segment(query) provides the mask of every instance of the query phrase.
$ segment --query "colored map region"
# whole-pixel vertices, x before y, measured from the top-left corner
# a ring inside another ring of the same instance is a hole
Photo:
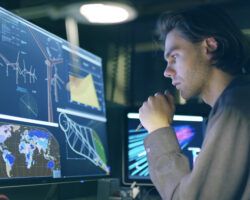
[[[101,160],[105,163],[107,163],[107,159],[105,154],[105,150],[101,142],[101,140],[97,133],[93,130],[92,133],[93,142],[97,153],[100,157]]]
[[[90,74],[83,78],[78,78],[74,76],[69,75],[70,83],[70,91],[71,101],[74,101],[100,109],[100,107],[94,84],[93,79],[91,74]]]
[[[0,178],[8,178],[37,177],[60,177],[60,161],[59,146],[57,141],[54,137],[48,130],[40,128],[15,124],[1,123],[0,124]]]

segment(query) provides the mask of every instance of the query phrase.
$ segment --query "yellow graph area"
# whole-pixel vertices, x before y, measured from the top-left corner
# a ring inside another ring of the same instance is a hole
[[[69,74],[70,84],[70,95],[71,101],[75,101],[83,104],[95,107],[99,109],[100,107],[94,84],[93,79],[91,74],[90,74],[83,78],[78,78],[74,76],[70,75]]]

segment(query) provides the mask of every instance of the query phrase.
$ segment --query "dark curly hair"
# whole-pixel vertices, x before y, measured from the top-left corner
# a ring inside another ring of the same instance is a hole
[[[205,38],[212,37],[216,40],[218,44],[218,48],[213,53],[212,64],[222,70],[232,75],[249,74],[250,72],[250,50],[249,42],[247,39],[225,11],[221,8],[217,6],[213,5],[201,5],[189,9],[170,12],[163,13],[159,19],[157,25],[157,31],[156,31],[160,41],[163,42],[170,31],[174,29],[180,32],[183,37],[193,43],[197,43],[203,41]]]

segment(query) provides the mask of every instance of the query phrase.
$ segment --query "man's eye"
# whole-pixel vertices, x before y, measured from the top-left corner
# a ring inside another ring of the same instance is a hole
[[[176,61],[177,55],[175,54],[171,56],[171,60],[174,64]]]

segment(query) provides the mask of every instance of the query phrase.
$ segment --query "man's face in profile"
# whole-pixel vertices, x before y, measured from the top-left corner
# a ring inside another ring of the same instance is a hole
[[[181,95],[184,99],[188,99],[192,97],[201,95],[204,91],[206,86],[206,82],[208,81],[211,67],[209,65],[209,59],[206,53],[206,49],[204,43],[204,42],[197,43],[193,43],[184,38],[182,34],[178,31],[174,29],[167,34],[165,41],[165,49],[164,56],[167,62],[167,66],[164,72],[164,76],[172,79],[172,84],[179,90]]]

